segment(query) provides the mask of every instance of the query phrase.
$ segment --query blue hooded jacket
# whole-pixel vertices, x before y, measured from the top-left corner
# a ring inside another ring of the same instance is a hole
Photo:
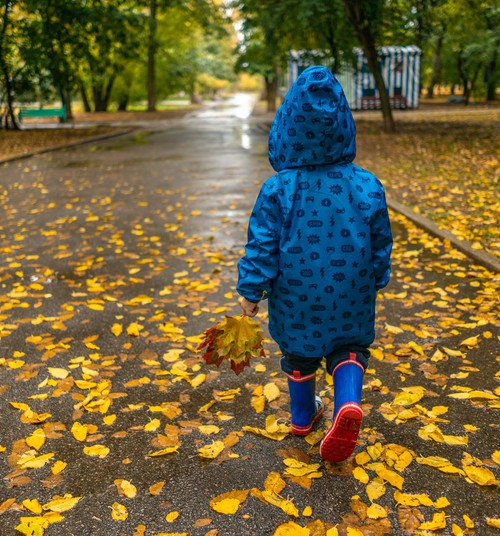
[[[327,68],[316,66],[305,70],[291,87],[277,113],[269,134],[269,161],[277,173],[263,184],[249,221],[246,255],[239,262],[238,293],[251,302],[269,298],[269,330],[278,345],[287,353],[303,357],[322,357],[338,349],[356,345],[368,347],[374,341],[375,301],[377,291],[389,282],[392,238],[383,186],[374,175],[352,163],[356,154],[354,121],[341,85]]]

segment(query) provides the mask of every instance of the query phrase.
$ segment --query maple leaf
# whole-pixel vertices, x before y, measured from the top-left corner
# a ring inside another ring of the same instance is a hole
[[[252,320],[245,316],[238,316],[234,317],[226,316],[224,320],[220,322],[215,326],[205,331],[202,342],[198,345],[198,350],[206,349],[202,357],[207,362],[205,363],[220,366],[223,360],[229,360],[231,364],[231,368],[237,375],[241,373],[246,366],[249,366],[250,358],[266,356],[262,345],[263,341],[263,332],[258,322]]]

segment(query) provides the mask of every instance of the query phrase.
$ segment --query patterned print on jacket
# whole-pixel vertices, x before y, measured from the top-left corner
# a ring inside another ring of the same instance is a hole
[[[253,303],[269,298],[269,331],[283,351],[305,357],[322,357],[335,350],[353,344],[367,347],[374,341],[375,300],[377,291],[389,282],[392,238],[383,186],[374,175],[353,163],[356,154],[354,121],[340,83],[326,68],[317,66],[306,69],[291,87],[277,113],[269,135],[269,161],[278,173],[266,181],[262,187],[250,218],[245,256],[239,262],[238,293]]]

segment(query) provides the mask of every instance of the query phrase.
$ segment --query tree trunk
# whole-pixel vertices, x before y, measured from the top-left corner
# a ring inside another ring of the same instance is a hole
[[[12,6],[10,1],[6,0],[5,2],[2,26],[2,31],[0,35],[0,68],[6,95],[7,107],[5,122],[5,126],[7,129],[10,125],[14,130],[19,130],[20,128],[14,113],[14,95],[12,86],[11,77],[5,56],[5,37],[7,28],[10,24],[9,13]]]
[[[466,106],[469,102],[470,94],[469,80],[466,72],[465,71],[463,66],[462,51],[460,51],[457,60],[457,68],[459,76],[463,86],[463,94],[465,101]]]
[[[120,111],[126,111],[127,109],[129,98],[129,94],[127,93],[120,97],[117,110]]]
[[[495,101],[496,97],[496,50],[495,55],[492,61],[487,65],[486,72],[486,80],[487,84],[486,101]]]
[[[379,93],[380,101],[384,122],[384,130],[387,132],[395,132],[395,125],[390,104],[389,96],[381,72],[376,49],[374,36],[371,30],[370,21],[366,20],[362,12],[361,0],[343,0],[344,5],[348,18],[351,22],[365,54],[369,68],[374,77],[376,86]]]
[[[90,102],[85,88],[83,84],[83,83],[80,82],[80,92],[85,112],[89,113],[90,112],[92,111]]]
[[[433,59],[433,71],[432,76],[427,89],[427,98],[432,99],[434,95],[434,87],[441,81],[442,61],[442,55],[441,57],[443,43],[444,39],[444,33],[440,33],[438,36],[434,52]]]
[[[61,101],[64,106],[65,106],[66,112],[66,116],[67,120],[72,121],[74,119],[72,111],[72,104],[71,97],[69,93],[65,88],[61,88],[60,91]]]
[[[116,76],[115,72],[109,78],[107,83],[106,86],[104,98],[106,111],[107,111],[109,104],[109,103],[111,96],[112,89]]]
[[[107,111],[106,100],[105,102],[104,91],[101,83],[98,84],[94,83],[92,88],[94,103],[94,112],[103,112]]]
[[[265,81],[267,102],[267,112],[276,112],[277,108],[276,104],[278,89],[278,77],[276,73],[272,74],[264,77]]]
[[[147,56],[147,85],[148,111],[156,111],[156,91],[155,60],[157,44],[156,43],[157,17],[157,0],[150,0],[149,30]]]

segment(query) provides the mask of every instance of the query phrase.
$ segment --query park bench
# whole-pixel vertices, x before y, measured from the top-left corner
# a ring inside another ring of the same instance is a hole
[[[65,106],[58,108],[43,108],[39,109],[25,108],[21,109],[18,114],[19,122],[26,118],[37,118],[54,117],[58,117],[60,122],[65,122],[67,118],[66,110]]]

